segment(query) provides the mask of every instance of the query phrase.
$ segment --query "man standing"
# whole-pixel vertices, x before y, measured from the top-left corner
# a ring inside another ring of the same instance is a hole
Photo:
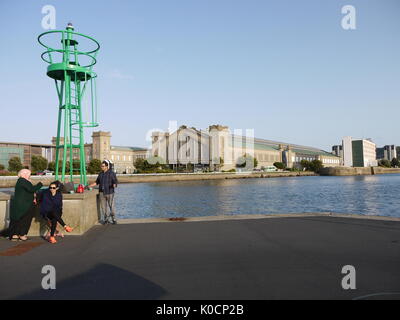
[[[103,224],[109,223],[110,216],[111,214],[112,224],[116,224],[115,211],[115,205],[114,200],[115,188],[117,187],[118,181],[115,173],[111,169],[111,164],[109,160],[104,160],[101,165],[102,172],[98,176],[95,182],[89,185],[89,187],[99,186],[99,195],[101,211],[104,216]],[[110,215],[108,213],[110,210]]]

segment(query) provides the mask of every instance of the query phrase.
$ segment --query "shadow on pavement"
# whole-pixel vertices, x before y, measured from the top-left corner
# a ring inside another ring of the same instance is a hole
[[[72,278],[56,283],[56,290],[45,290],[41,289],[27,294],[15,297],[14,299],[106,299],[158,299],[167,293],[163,288],[154,283],[128,271],[122,269],[108,264],[99,264],[88,271]]]

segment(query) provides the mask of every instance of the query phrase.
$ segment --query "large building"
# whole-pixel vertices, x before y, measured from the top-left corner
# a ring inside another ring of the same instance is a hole
[[[118,173],[132,173],[134,170],[134,161],[138,158],[147,158],[148,150],[144,148],[115,146],[111,145],[111,133],[99,131],[92,134],[92,143],[85,144],[85,154],[87,163],[93,159],[97,159],[101,160],[108,159],[114,163],[114,170]],[[31,168],[31,160],[33,155],[42,156],[50,162],[55,161],[55,138],[52,139],[52,144],[36,144],[12,142],[0,142],[0,163],[6,168],[8,168],[8,160],[16,156],[20,158],[24,167]],[[79,159],[79,149],[74,149],[73,159]],[[63,151],[61,148],[60,153],[60,159],[61,161]],[[67,162],[69,159],[69,152],[67,152]]]
[[[395,158],[397,159],[398,157],[398,147],[397,147],[394,145],[385,145],[384,147],[380,148],[376,148],[376,159],[379,160],[385,160],[392,161],[394,157]]]
[[[145,159],[149,153],[147,149],[143,148],[133,147],[115,146],[111,145],[111,133],[99,131],[100,132],[94,132],[92,136],[93,141],[92,154],[92,158],[94,158],[102,160],[107,159],[111,160],[114,164],[114,170],[118,173],[133,173],[135,169],[133,165],[137,158],[141,158]]]
[[[249,155],[248,159],[252,158],[256,158],[258,163],[257,168],[271,166],[276,162],[281,162],[285,163],[287,167],[300,167],[301,160],[321,160],[324,166],[340,166],[340,157],[316,148],[256,138],[251,130],[247,132],[245,136],[242,135],[240,130],[231,133],[228,127],[219,125],[212,125],[206,130],[199,130],[192,127],[182,126],[174,132],[153,132],[152,137],[152,145],[151,154],[155,161],[161,162],[169,165],[173,167],[191,164],[197,167],[207,168],[212,171],[219,170],[228,170],[236,168],[240,161],[243,160],[245,155]]]
[[[340,165],[343,165],[343,145],[336,145],[332,147],[332,154],[333,154],[340,158]]]
[[[343,154],[343,162],[344,166],[351,167],[366,167],[377,166],[376,153],[376,145],[369,139],[351,139],[353,138],[348,136],[343,138],[342,144]]]
[[[29,143],[7,142],[0,142],[0,164],[4,166],[7,170],[9,158],[10,159],[14,157],[19,157],[24,167],[30,168],[31,160],[32,156],[42,156],[49,161],[53,161],[55,157],[55,149],[53,145],[49,144],[33,144]]]

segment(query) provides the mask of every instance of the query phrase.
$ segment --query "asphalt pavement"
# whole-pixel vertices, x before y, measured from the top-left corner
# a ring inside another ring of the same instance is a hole
[[[95,226],[83,236],[66,236],[53,246],[40,238],[33,238],[25,243],[0,239],[0,299],[212,299],[400,299],[400,222],[332,217],[293,217],[291,218],[228,220],[215,221],[125,224],[101,226]],[[42,281],[46,274],[41,271],[45,265],[54,266],[56,274],[56,290],[46,290],[42,289]],[[342,273],[342,268],[349,265],[355,267],[355,289],[343,289],[342,280],[348,274]]]

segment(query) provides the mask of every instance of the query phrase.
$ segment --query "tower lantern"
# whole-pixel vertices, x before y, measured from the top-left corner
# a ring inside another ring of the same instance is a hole
[[[64,182],[69,170],[70,181],[72,181],[74,173],[79,173],[81,184],[87,185],[85,152],[84,143],[84,128],[98,126],[97,116],[96,79],[97,75],[92,70],[97,61],[96,57],[100,47],[99,43],[94,39],[86,35],[74,32],[74,27],[70,21],[65,30],[53,30],[40,34],[37,41],[47,49],[40,57],[49,64],[47,68],[47,76],[54,79],[58,97],[58,119],[56,145],[56,156],[55,171],[56,179],[59,179],[59,169],[61,169],[61,181]]]

